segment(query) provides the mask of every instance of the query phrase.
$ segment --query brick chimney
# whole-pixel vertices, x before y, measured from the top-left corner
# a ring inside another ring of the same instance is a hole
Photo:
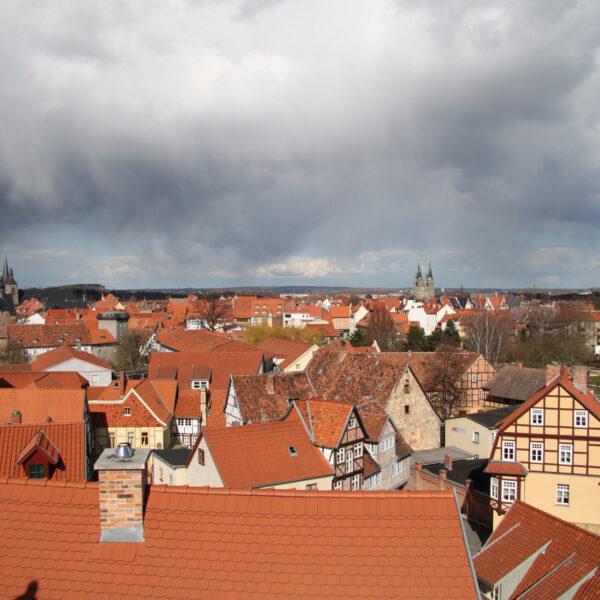
[[[446,470],[441,470],[439,473],[439,485],[441,490],[445,489],[446,486],[447,472]]]
[[[559,365],[552,364],[546,366],[546,384],[547,384],[560,374],[561,370],[561,366]]]
[[[20,411],[16,410],[11,413],[11,419],[10,424],[21,424],[22,422],[22,415]]]
[[[125,372],[121,372],[119,375],[119,390],[120,398],[124,398],[125,394],[126,386],[126,379]]]
[[[446,468],[447,469],[451,471],[453,468],[453,459],[451,455],[445,455],[444,458],[444,465]]]
[[[267,394],[272,395],[274,394],[274,377],[271,373],[267,375],[266,386],[266,390]]]
[[[207,419],[207,388],[200,388],[200,405],[201,421],[203,426],[206,425]]]
[[[119,444],[118,449],[105,449],[94,465],[94,469],[98,472],[99,484],[100,524],[100,542],[143,542],[144,495],[147,478],[147,463],[150,453],[150,449],[138,449],[134,450],[127,444]]]
[[[587,386],[588,368],[585,366],[576,366],[572,368],[573,377],[573,381],[583,392],[587,391]]]

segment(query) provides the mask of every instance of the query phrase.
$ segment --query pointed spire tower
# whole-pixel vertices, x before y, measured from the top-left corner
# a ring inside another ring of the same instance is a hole
[[[432,269],[430,259],[428,262],[426,274],[426,278],[423,278],[423,274],[421,269],[420,260],[418,259],[417,271],[415,277],[413,291],[414,297],[416,301],[423,301],[431,299],[435,297],[435,285],[434,283]]]
[[[417,270],[415,276],[415,280],[423,280],[422,273],[420,262],[420,259],[418,258]]]
[[[8,283],[9,275],[9,270],[8,265],[7,258],[5,255],[5,257],[2,276],[2,283]]]
[[[429,259],[428,263],[427,276],[426,275],[427,280],[433,280],[433,276],[432,271],[431,262]]]

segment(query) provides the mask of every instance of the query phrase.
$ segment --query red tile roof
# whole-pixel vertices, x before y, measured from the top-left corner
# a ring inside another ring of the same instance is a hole
[[[66,345],[62,345],[57,348],[46,352],[40,355],[31,363],[33,370],[43,371],[50,368],[57,366],[72,359],[80,360],[108,370],[112,372],[112,367],[105,361],[88,352],[83,352]]]
[[[91,343],[93,345],[117,344],[117,340],[108,330],[104,329],[93,328],[89,328]]]
[[[85,390],[77,390],[54,389],[50,390],[32,389],[0,389],[0,423],[10,423],[12,411],[20,411],[22,424],[44,423],[49,416],[52,421],[62,423],[69,422],[82,422],[84,417],[85,399]]]
[[[268,486],[330,476],[334,475],[332,468],[319,449],[312,444],[304,427],[296,415],[292,412],[286,420],[255,424],[242,427],[230,427],[204,430],[204,436],[225,486],[239,488]],[[294,448],[295,454],[291,453],[290,448]]]
[[[7,386],[2,385],[2,387],[25,388],[54,389],[81,389],[88,384],[87,379],[77,373],[73,372],[53,371],[54,372],[36,371],[4,371],[5,365],[0,365],[0,380],[6,381]]]
[[[152,352],[148,373],[148,377],[153,380],[167,376],[165,368],[177,367],[177,379],[180,389],[191,389],[192,372],[196,368],[203,367],[212,369],[210,385],[210,389],[227,389],[231,375],[246,374],[257,374],[262,365],[262,351],[251,352]]]
[[[17,463],[18,457],[24,453],[27,448],[34,445],[40,433],[53,445],[60,455],[60,468],[54,469],[53,479],[61,481],[70,480],[84,480],[86,476],[85,467],[85,425],[82,421],[78,423],[50,423],[31,425],[0,425],[0,477],[26,477],[23,467]],[[38,442],[46,446],[47,442],[40,439]]]
[[[91,339],[89,331],[84,324],[61,324],[59,325],[9,325],[7,329],[8,333],[8,338],[20,341],[24,348],[47,347],[57,347],[64,344],[76,346],[78,344],[87,345],[91,344]]]
[[[307,399],[296,400],[296,405],[306,425],[311,432],[316,445],[321,447],[336,448],[340,445],[341,440],[349,419],[356,413],[353,403],[336,402],[324,400],[321,396]]]
[[[315,345],[278,338],[268,337],[259,344],[258,348],[275,356],[283,360],[278,366],[283,370],[292,364]]]
[[[524,476],[527,475],[528,471],[520,462],[496,461],[490,461],[483,472],[488,473],[506,475]]]
[[[525,572],[509,599],[544,600],[558,598],[574,587],[573,600],[600,598],[600,574],[597,570],[600,560],[600,537],[588,531],[566,522],[520,501],[516,501],[509,510],[473,562],[478,576],[492,586],[548,544],[547,548],[538,556]]]
[[[29,589],[32,597],[54,600],[75,600],[83,597],[161,600],[174,594],[180,599],[285,598],[290,600],[368,598],[415,600],[434,598],[477,599],[476,586],[471,572],[456,503],[451,492],[323,492],[287,490],[234,491],[225,489],[151,487],[144,516],[144,543],[99,543],[98,483],[69,484],[29,480],[26,485],[0,481],[0,518],[4,526],[0,540],[0,574],[3,584],[0,597],[12,600]]]

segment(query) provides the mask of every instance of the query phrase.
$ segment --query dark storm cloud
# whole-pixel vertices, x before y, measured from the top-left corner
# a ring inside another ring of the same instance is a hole
[[[524,285],[534,277],[580,286],[599,274],[600,246],[593,231],[600,211],[598,180],[599,7],[593,2],[434,2],[300,4],[270,0],[239,2],[150,2],[144,5],[64,2],[56,5],[8,3],[0,10],[0,104],[4,128],[0,133],[0,239],[16,264],[26,241],[28,250],[65,258],[82,237],[90,242],[78,266],[61,271],[60,260],[44,265],[50,281],[82,274],[84,266],[96,271],[88,278],[112,277],[120,285],[154,285],[320,279],[379,285],[409,283],[417,254],[433,256],[439,282],[450,284]],[[48,249],[42,233],[50,226],[73,232]]]

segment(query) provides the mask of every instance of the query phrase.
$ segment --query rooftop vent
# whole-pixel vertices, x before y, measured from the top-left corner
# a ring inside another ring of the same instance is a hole
[[[123,460],[128,460],[132,458],[135,451],[131,448],[130,444],[126,442],[118,443],[118,446],[113,456],[114,459]]]

